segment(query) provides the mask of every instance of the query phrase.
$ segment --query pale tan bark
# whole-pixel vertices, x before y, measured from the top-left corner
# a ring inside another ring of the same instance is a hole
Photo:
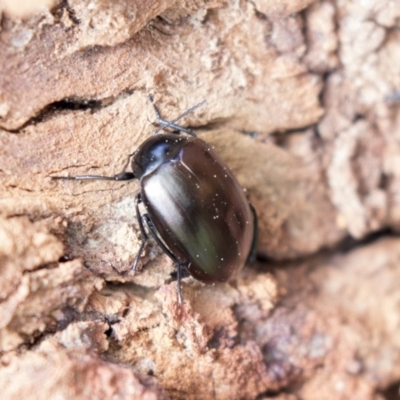
[[[200,399],[349,399],[385,399],[400,383],[400,308],[398,284],[400,280],[400,115],[399,111],[400,63],[400,6],[393,0],[352,1],[346,0],[225,1],[221,0],[153,1],[74,1],[44,2],[34,10],[2,3],[0,42],[0,345],[0,386],[3,399],[27,398]],[[171,119],[205,98],[207,104],[182,121],[210,143],[235,173],[258,212],[260,227],[259,253],[266,259],[246,269],[233,283],[209,287],[187,278],[183,282],[184,306],[176,304],[176,282],[170,278],[175,268],[156,246],[146,248],[142,272],[135,276],[128,270],[140,243],[133,202],[138,183],[53,182],[49,175],[114,174],[120,171],[127,157],[152,131],[155,117],[147,95],[152,94],[165,119]]]

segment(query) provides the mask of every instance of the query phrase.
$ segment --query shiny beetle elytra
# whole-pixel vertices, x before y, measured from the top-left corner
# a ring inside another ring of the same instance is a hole
[[[137,264],[150,235],[161,248],[177,265],[178,293],[178,303],[182,304],[181,287],[182,268],[186,269],[195,279],[208,284],[226,281],[243,267],[247,260],[255,256],[257,237],[257,217],[254,209],[245,197],[243,190],[232,173],[206,142],[200,139],[189,129],[176,125],[178,120],[204,103],[203,102],[187,111],[172,121],[163,121],[157,108],[153,105],[161,127],[153,133],[163,129],[172,128],[174,132],[153,135],[143,142],[134,154],[130,156],[132,172],[124,171],[114,176],[83,175],[72,177],[53,176],[52,179],[75,180],[100,180],[123,181],[140,179],[140,190],[135,199],[136,217],[140,228],[142,243],[132,265],[133,270],[137,270]],[[143,203],[146,213],[141,213],[139,203]]]

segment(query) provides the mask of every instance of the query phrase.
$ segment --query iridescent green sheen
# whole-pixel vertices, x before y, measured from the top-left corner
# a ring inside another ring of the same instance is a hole
[[[253,213],[242,189],[233,174],[205,142],[197,138],[168,135],[157,135],[144,143],[135,156],[134,173],[141,169],[141,193],[144,204],[161,238],[171,251],[196,279],[206,283],[213,283],[226,281],[243,267],[251,251],[256,227]],[[159,157],[160,147],[164,151],[163,156]],[[148,155],[153,153],[157,155],[149,159]],[[164,150],[167,142],[168,148]],[[143,154],[147,156],[145,160]]]

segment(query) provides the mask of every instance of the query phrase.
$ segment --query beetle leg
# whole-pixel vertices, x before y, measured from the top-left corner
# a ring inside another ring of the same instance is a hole
[[[121,172],[113,176],[90,175],[68,176],[49,176],[53,180],[97,180],[118,181],[127,181],[132,180],[138,178],[131,172],[127,172],[125,171],[129,164],[134,153],[129,154],[127,159]]]
[[[178,304],[181,305],[182,303],[181,283],[182,273],[182,266],[184,266],[180,263],[178,263],[177,266],[177,277],[178,295]]]
[[[251,203],[249,203],[250,208],[252,212],[254,221],[254,229],[253,240],[250,252],[248,257],[247,262],[252,263],[256,260],[257,255],[258,237],[258,219],[257,214],[255,209]]]
[[[163,242],[159,236],[157,231],[153,223],[149,214],[144,214],[142,217],[143,222],[146,226],[149,232],[153,238],[163,251],[166,254],[174,261],[177,267],[177,274],[178,296],[178,304],[181,305],[182,303],[181,282],[182,272],[182,268],[185,264],[180,262],[177,258],[168,248]]]
[[[132,264],[132,267],[133,271],[137,271],[137,265],[140,257],[144,249],[144,247],[148,239],[148,236],[145,231],[143,224],[143,218],[140,213],[139,207],[139,203],[142,201],[140,192],[138,193],[135,198],[135,206],[136,216],[139,226],[140,229],[142,242],[139,249],[137,254]]]
[[[153,238],[160,247],[164,253],[168,255],[175,263],[179,263],[178,259],[177,258],[166,246],[162,241],[162,240],[159,236],[149,214],[148,215],[147,213],[142,216],[143,222],[146,226],[149,232]]]
[[[118,181],[127,181],[131,180],[136,179],[135,175],[131,172],[127,172],[123,171],[123,172],[117,174],[113,176],[90,175],[66,176],[51,176],[49,177],[53,180],[97,180]]]

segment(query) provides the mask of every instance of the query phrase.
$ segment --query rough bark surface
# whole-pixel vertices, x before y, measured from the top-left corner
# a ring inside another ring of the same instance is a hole
[[[400,381],[400,124],[400,2],[391,0],[283,0],[226,1],[222,0],[44,1],[27,4],[0,0],[0,376],[1,398],[132,399],[352,399],[391,400],[397,398]],[[183,120],[223,158],[241,182],[259,215],[259,262],[246,268],[232,283],[208,287],[187,276],[183,282],[184,306],[177,305],[173,264],[156,246],[147,246],[140,275],[129,269],[140,243],[138,226],[133,213],[138,183],[51,181],[49,175],[114,174],[121,171],[128,155],[152,132],[155,116],[147,95],[152,94],[165,119],[171,119],[205,98],[207,103]]]

